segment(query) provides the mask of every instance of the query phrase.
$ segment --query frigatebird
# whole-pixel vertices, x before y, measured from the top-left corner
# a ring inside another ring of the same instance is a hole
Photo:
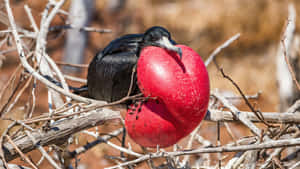
[[[133,34],[125,35],[112,41],[101,51],[97,53],[89,65],[87,79],[87,85],[88,93],[89,97],[99,100],[104,100],[110,102],[116,101],[126,96],[128,93],[130,87],[132,76],[133,78],[132,89],[130,94],[135,94],[140,93],[136,81],[136,75],[132,73],[139,57],[140,51],[144,48],[148,46],[155,46],[163,48],[167,50],[174,51],[178,53],[181,58],[182,53],[180,48],[176,46],[176,42],[170,38],[171,36],[168,30],[159,26],[155,26],[148,29],[145,33],[141,34]]]
[[[112,41],[101,51],[96,54],[90,63],[88,68],[87,85],[78,88],[76,87],[69,86],[71,90],[78,94],[87,92],[88,97],[109,102],[120,100],[127,95],[132,81],[132,88],[130,95],[140,93],[136,80],[136,73],[132,74],[137,63],[141,50],[148,46],[154,46],[163,48],[167,50],[177,52],[181,59],[182,53],[181,48],[177,47],[168,30],[159,26],[150,27],[144,34],[131,34],[125,35]],[[63,86],[60,83],[48,76],[44,76],[49,80],[59,86]]]

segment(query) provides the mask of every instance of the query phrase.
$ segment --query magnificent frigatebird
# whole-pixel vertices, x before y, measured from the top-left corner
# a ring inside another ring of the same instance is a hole
[[[87,83],[88,93],[89,97],[99,100],[104,100],[110,102],[118,100],[126,96],[130,87],[131,80],[133,70],[137,62],[140,52],[144,47],[151,46],[155,46],[163,48],[168,50],[177,52],[181,57],[181,49],[175,46],[176,42],[171,39],[171,35],[164,27],[155,26],[148,29],[145,33],[141,34],[133,34],[125,35],[110,42],[101,52],[97,53],[89,65],[87,79]],[[134,77],[131,94],[137,94],[139,91],[136,82],[135,74]]]
[[[140,52],[144,47],[151,46],[155,46],[163,48],[168,50],[177,52],[181,58],[182,53],[181,48],[175,46],[176,42],[171,39],[171,34],[164,28],[159,26],[155,26],[148,29],[145,33],[141,34],[131,34],[125,35],[112,41],[101,51],[96,54],[91,62],[88,67],[87,84],[85,86],[78,88],[70,86],[70,89],[74,91],[74,93],[84,93],[88,90],[88,96],[95,99],[110,102],[116,101],[126,96],[129,90],[132,77],[132,73],[135,66],[139,57]],[[136,76],[134,73],[131,94],[135,94],[140,93],[136,82]],[[46,78],[61,87],[61,84],[50,77],[46,76]]]

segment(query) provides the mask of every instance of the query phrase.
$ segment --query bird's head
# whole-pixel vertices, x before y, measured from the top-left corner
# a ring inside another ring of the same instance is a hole
[[[177,47],[175,42],[171,39],[171,36],[169,32],[165,28],[157,26],[156,26],[149,28],[144,34],[143,40],[144,46],[155,46],[163,48],[168,50],[173,51],[179,54],[181,60],[182,56],[182,52],[181,48]]]

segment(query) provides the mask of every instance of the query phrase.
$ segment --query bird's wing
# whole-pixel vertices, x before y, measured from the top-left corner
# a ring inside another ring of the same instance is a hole
[[[131,35],[126,35],[112,41],[107,45],[101,53],[101,58],[97,58],[100,59],[105,56],[111,54],[126,52],[132,52],[136,53],[138,49],[139,44],[142,40],[143,36],[143,34],[129,34]]]
[[[133,66],[137,63],[137,57],[135,53],[131,52],[123,52],[121,53],[108,54],[100,60],[97,61],[95,60],[92,61],[89,67],[88,78],[88,88],[90,97],[92,97],[96,99],[109,101],[109,102],[117,100],[125,96],[129,88],[131,74]]]
[[[138,58],[136,55],[136,53],[130,52],[124,52],[119,54],[117,54],[119,55],[113,58],[117,58],[119,64],[117,64],[118,69],[116,69],[116,73],[114,74],[113,81],[113,87],[115,92],[121,92],[120,94],[124,96],[124,94],[126,95],[128,91],[130,85],[132,72],[133,72],[133,69],[137,62]],[[133,87],[135,88],[136,82],[135,84],[136,79],[133,79],[134,81]]]

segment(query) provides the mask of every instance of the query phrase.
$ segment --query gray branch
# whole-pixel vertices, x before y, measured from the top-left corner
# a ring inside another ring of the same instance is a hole
[[[97,125],[103,124],[107,120],[120,118],[119,112],[113,111],[109,109],[103,109],[100,111],[93,111],[86,113],[81,116],[77,118],[67,119],[62,120],[55,123],[54,124],[49,131],[42,131],[40,130],[32,132],[31,134],[40,146],[46,146],[51,144],[60,145],[66,142],[69,137],[74,134],[82,130],[93,127]],[[33,143],[31,138],[25,134],[13,139],[13,141],[19,148],[22,152],[26,153],[36,149],[37,146]],[[18,157],[18,153],[14,149],[12,145],[7,142],[3,144],[4,154],[6,161],[10,161]]]

